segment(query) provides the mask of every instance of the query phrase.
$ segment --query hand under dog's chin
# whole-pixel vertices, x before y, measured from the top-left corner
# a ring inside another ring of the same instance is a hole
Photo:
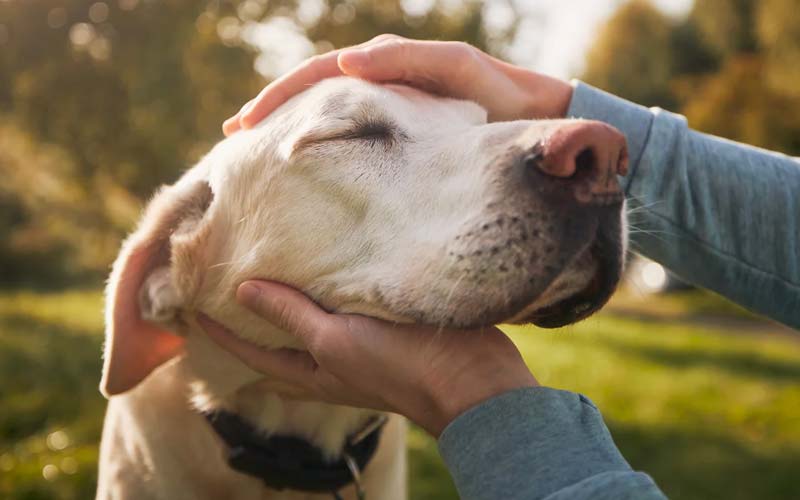
[[[201,332],[193,332],[187,339],[187,354],[184,360],[190,381],[188,396],[194,409],[205,412],[222,409],[235,412],[257,427],[273,433],[302,436],[333,456],[339,453],[347,436],[363,426],[366,421],[379,412],[319,402],[296,400],[285,396],[290,393],[290,387],[282,387],[280,383],[250,369],[238,359],[217,345]]]

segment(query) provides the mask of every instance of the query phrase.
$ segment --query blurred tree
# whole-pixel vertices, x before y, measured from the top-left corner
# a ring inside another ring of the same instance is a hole
[[[698,27],[703,41],[719,54],[724,56],[744,52],[753,52],[757,50],[758,44],[754,28],[755,11],[758,3],[756,0],[696,0],[688,20]]]
[[[0,237],[3,244],[0,248],[0,283],[34,284],[46,276],[50,285],[60,285],[64,280],[80,278],[86,269],[96,269],[97,261],[102,261],[118,244],[117,238],[107,230],[109,226],[132,220],[136,217],[135,202],[124,203],[124,193],[112,191],[97,203],[85,202],[93,187],[79,182],[74,163],[62,148],[37,142],[29,135],[6,123],[0,123],[0,177],[4,180],[0,187]]]
[[[767,83],[776,90],[793,97],[800,98],[800,31],[800,14],[798,10],[799,5],[796,0],[763,0],[757,6],[757,31],[760,44],[764,47],[766,54],[765,70],[768,76]]]
[[[751,55],[740,55],[729,59],[721,70],[695,85],[692,90],[692,94],[683,111],[693,127],[710,133],[770,149],[796,154],[800,153],[800,101],[773,91],[765,80],[764,64],[759,56]]]
[[[641,0],[635,0],[622,6],[619,10],[600,31],[596,42],[587,55],[587,65],[584,77],[586,81],[608,91],[647,105],[658,105],[669,107],[674,104],[669,88],[669,81],[672,74],[671,40],[672,26],[670,20],[649,3]]]
[[[688,19],[683,22],[673,22],[670,40],[670,62],[672,75],[686,76],[699,75],[716,71],[720,65],[721,59],[703,40],[703,36],[694,19]]]

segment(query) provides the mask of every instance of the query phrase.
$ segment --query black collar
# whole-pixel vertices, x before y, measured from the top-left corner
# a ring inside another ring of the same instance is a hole
[[[360,490],[358,475],[374,456],[385,419],[381,417],[370,422],[365,428],[349,437],[340,457],[332,461],[327,459],[321,450],[304,439],[295,436],[275,435],[268,437],[236,414],[222,410],[201,413],[227,446],[227,462],[235,470],[259,478],[269,487],[278,490],[288,489],[310,492],[328,492],[336,495],[337,491],[355,481]]]

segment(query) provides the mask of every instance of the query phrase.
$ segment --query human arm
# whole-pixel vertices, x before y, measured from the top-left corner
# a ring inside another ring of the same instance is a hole
[[[439,439],[439,449],[461,497],[466,500],[517,499],[579,500],[586,499],[664,499],[664,494],[647,474],[632,470],[615,445],[597,408],[583,395],[542,387],[511,391],[497,396],[463,413],[445,429]]]
[[[239,288],[237,299],[273,324],[300,338],[310,351],[263,350],[231,334],[207,318],[198,319],[211,338],[267,377],[262,384],[286,397],[317,400],[392,411],[405,415],[439,439],[440,450],[463,499],[661,498],[663,494],[646,474],[632,471],[615,446],[598,411],[588,399],[577,394],[540,387],[515,348],[504,334],[495,328],[474,331],[444,330],[408,325],[396,325],[361,316],[328,314],[298,292],[275,283],[251,282]]]
[[[748,308],[800,330],[800,162],[795,158],[696,132],[688,128],[685,118],[659,109],[647,109],[575,81],[575,90],[566,115],[606,121],[626,134],[631,162],[629,175],[621,179],[629,205],[632,249],[661,263],[686,281],[713,290]]]

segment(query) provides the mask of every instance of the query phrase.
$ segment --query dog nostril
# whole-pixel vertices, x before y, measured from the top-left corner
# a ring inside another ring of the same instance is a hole
[[[575,170],[572,177],[576,176],[590,174],[595,170],[596,162],[596,158],[594,152],[591,148],[587,147],[580,151],[580,152],[575,159]]]
[[[536,169],[540,166],[544,156],[540,148],[536,148],[523,157],[523,162],[524,166],[528,169]]]

